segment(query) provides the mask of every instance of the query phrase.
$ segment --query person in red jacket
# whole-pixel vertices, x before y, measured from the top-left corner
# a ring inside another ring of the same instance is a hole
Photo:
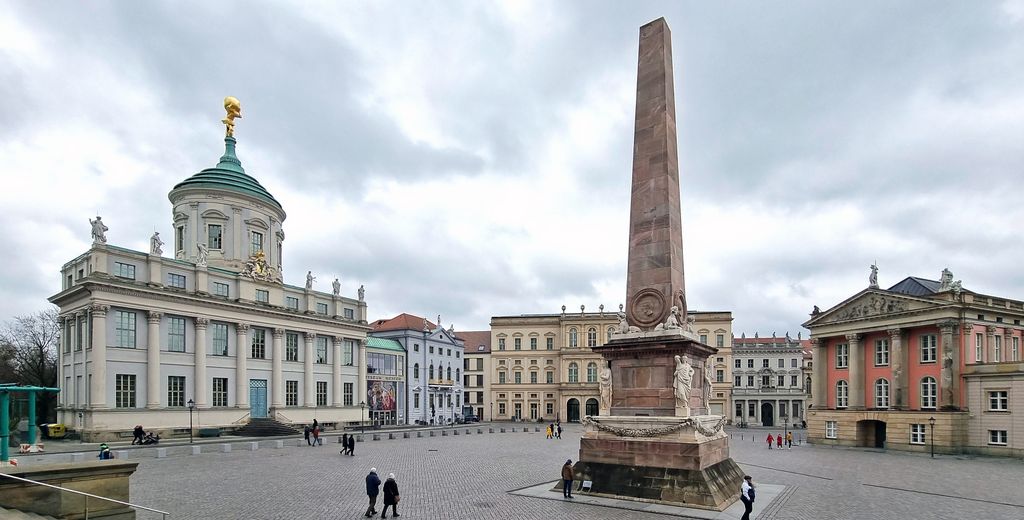
[[[781,449],[783,440],[781,434],[778,434],[776,438],[776,446],[780,449]]]
[[[774,437],[769,433],[766,440],[767,440],[768,449],[772,449],[773,444],[774,440]]]

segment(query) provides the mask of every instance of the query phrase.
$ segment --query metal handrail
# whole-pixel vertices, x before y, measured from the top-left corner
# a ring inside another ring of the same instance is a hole
[[[152,512],[160,514],[166,520],[170,513],[143,506],[117,500],[88,493],[48,484],[3,473],[0,473],[0,476],[20,481],[81,495],[86,497],[86,503],[85,518],[88,519],[88,497],[94,498]]]

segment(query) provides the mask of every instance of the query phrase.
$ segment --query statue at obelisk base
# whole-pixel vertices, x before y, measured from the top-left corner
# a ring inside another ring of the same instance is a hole
[[[710,358],[718,350],[701,342],[692,327],[693,319],[688,313],[684,283],[681,215],[670,31],[663,18],[640,27],[640,36],[630,220],[626,310],[618,314],[619,322],[607,344],[591,348],[605,358],[607,368],[602,370],[600,416],[585,418],[578,460],[574,467],[577,481],[592,481],[591,494],[722,511],[738,499],[743,473],[730,455],[723,417],[709,414]]]

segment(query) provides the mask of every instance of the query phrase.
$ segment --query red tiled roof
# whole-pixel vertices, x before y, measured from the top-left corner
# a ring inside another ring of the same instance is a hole
[[[483,331],[462,331],[457,333],[460,339],[464,339],[465,354],[480,353],[489,353],[491,350],[491,338],[490,331],[487,330]],[[481,345],[484,349],[480,349]]]
[[[411,330],[422,331],[424,326],[424,318],[405,313],[403,313],[391,319],[380,319],[375,321],[370,324],[375,332],[401,330]],[[427,327],[432,331],[436,329],[437,325],[427,320]]]

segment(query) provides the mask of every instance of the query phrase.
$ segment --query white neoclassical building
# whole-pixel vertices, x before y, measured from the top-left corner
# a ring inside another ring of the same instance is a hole
[[[357,297],[343,296],[337,279],[328,293],[315,290],[312,273],[303,288],[284,284],[281,277],[285,212],[280,203],[243,169],[235,153],[235,138],[229,134],[221,162],[180,182],[171,191],[173,238],[167,246],[154,234],[149,252],[132,251],[106,243],[106,227],[98,218],[93,223],[93,247],[61,268],[61,291],[49,299],[60,308],[63,331],[58,363],[60,383],[58,420],[81,430],[85,439],[109,439],[130,431],[135,424],[167,433],[187,433],[190,422],[189,401],[195,404],[194,427],[229,427],[247,423],[251,418],[270,417],[286,423],[347,423],[361,421],[360,403],[366,397],[366,307],[361,286]]]
[[[804,419],[808,395],[805,388],[804,371],[804,351],[808,345],[807,340],[778,337],[768,338],[748,337],[732,338],[732,372],[734,379],[732,389],[732,400],[734,405],[733,422],[764,426],[781,426],[785,423],[789,427],[801,424]]]

